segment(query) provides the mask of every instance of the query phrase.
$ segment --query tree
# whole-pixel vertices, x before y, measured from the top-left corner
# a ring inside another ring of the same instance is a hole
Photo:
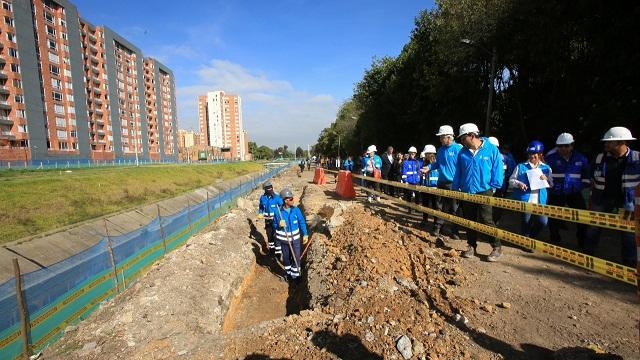
[[[255,155],[258,148],[257,144],[254,142],[249,142],[248,145],[249,149],[249,153],[250,153]]]
[[[255,153],[253,153],[255,159],[260,159],[260,160],[264,159],[269,160],[274,158],[274,154],[273,150],[266,146],[260,146],[260,147],[256,149]]]
[[[295,154],[297,158],[304,158],[304,150],[299,146],[298,146],[295,151]]]

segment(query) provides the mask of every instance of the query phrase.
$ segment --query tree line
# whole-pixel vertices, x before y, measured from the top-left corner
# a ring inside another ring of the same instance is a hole
[[[640,22],[636,20],[640,14],[640,3],[629,1],[593,1],[457,0],[438,0],[434,8],[419,13],[409,39],[398,56],[375,58],[355,87],[353,96],[341,106],[334,122],[321,131],[313,153],[337,157],[339,142],[341,156],[360,154],[370,144],[381,146],[392,145],[404,152],[411,145],[421,148],[428,143],[439,145],[434,135],[439,125],[448,124],[456,128],[467,121],[476,123],[483,133],[498,137],[502,142],[511,144],[516,154],[523,154],[527,141],[537,139],[552,147],[559,132],[571,132],[577,140],[576,147],[589,154],[602,149],[599,140],[607,129],[613,126],[626,126],[637,136],[640,113],[638,98],[640,94]]]

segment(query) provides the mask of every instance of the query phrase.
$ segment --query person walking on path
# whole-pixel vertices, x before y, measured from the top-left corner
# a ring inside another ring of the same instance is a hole
[[[556,147],[547,153],[545,157],[545,162],[552,168],[552,173],[553,187],[549,190],[548,205],[565,206],[577,209],[586,209],[585,199],[582,193],[588,189],[590,185],[590,165],[588,159],[582,154],[574,149],[574,137],[569,133],[561,133],[557,138],[556,143]],[[557,244],[561,243],[560,229],[564,222],[556,219],[549,218],[550,242]],[[583,224],[576,224],[576,238],[580,248],[584,248],[584,241],[587,226]]]
[[[604,144],[604,152],[597,155],[593,166],[592,210],[611,213],[619,213],[623,218],[631,219],[635,208],[635,189],[640,183],[640,152],[629,148],[628,143],[636,139],[632,136],[631,131],[623,127],[613,127],[606,132],[601,140]],[[633,232],[620,232],[622,239],[621,256],[623,265],[635,267],[637,259],[637,251]],[[594,256],[602,230],[602,227],[588,227],[584,245],[584,252]]]
[[[368,177],[377,178],[381,178],[381,174],[382,160],[376,153],[377,149],[375,145],[370,145],[367,150],[367,153],[363,160],[364,168],[364,176]],[[379,191],[379,183],[373,182],[367,182],[367,187]],[[368,202],[373,202],[374,194],[368,191],[367,198]],[[375,196],[376,200],[380,200],[379,196]]]
[[[527,148],[528,161],[518,164],[510,177],[509,182],[510,187],[514,189],[513,194],[513,199],[534,204],[539,204],[543,205],[547,204],[547,187],[551,187],[553,183],[552,176],[552,170],[544,161],[543,155],[544,151],[544,145],[539,141],[535,140],[530,142]],[[540,215],[534,215],[530,213],[522,213],[521,232],[523,236],[534,238],[540,233],[547,224],[548,217]],[[544,187],[532,186],[531,182],[535,179],[546,183]],[[526,248],[527,251],[532,252],[532,249]]]
[[[502,188],[504,177],[501,154],[497,147],[490,143],[486,137],[480,137],[477,125],[470,123],[460,126],[458,138],[465,147],[459,153],[452,185],[453,190],[479,195],[492,196],[496,190]],[[490,226],[495,227],[492,215],[492,206],[468,202],[462,202],[463,214],[466,219]],[[468,247],[461,255],[466,258],[470,258],[475,255],[477,246],[478,232],[474,230],[468,229],[467,234]],[[496,237],[490,239],[482,233],[481,236],[492,243],[492,251],[486,259],[490,262],[497,261],[502,254],[500,240]]]
[[[285,278],[289,281],[299,282],[302,270],[301,265],[301,247],[308,242],[308,235],[306,223],[304,216],[298,207],[294,205],[294,197],[292,191],[288,189],[283,189],[280,193],[280,197],[284,200],[284,204],[275,212],[273,225],[275,230],[277,240],[281,243],[283,262],[286,274]]]
[[[382,162],[381,173],[382,179],[387,180],[391,180],[393,179],[389,176],[393,176],[392,169],[394,161],[395,161],[394,150],[392,146],[388,146],[387,151],[381,156]],[[384,192],[389,195],[393,195],[393,188],[387,185],[383,185]]]
[[[420,171],[422,167],[422,161],[416,158],[417,150],[413,145],[408,149],[409,157],[402,165],[402,182],[413,185],[418,185],[420,182]],[[405,189],[405,200],[411,202],[416,200],[416,192],[408,189]]]
[[[437,187],[437,184],[439,175],[437,169],[428,170],[430,164],[435,163],[436,149],[434,145],[429,144],[425,146],[421,155],[423,159],[422,161],[421,176],[421,185],[428,187]],[[421,193],[421,198],[422,206],[433,209],[437,209],[436,195],[425,193]],[[422,228],[426,229],[428,222],[428,217],[427,213],[423,213],[423,218],[421,224],[420,224]],[[437,220],[434,216],[434,227]]]
[[[273,219],[278,207],[282,206],[284,203],[281,197],[275,193],[271,182],[267,181],[263,185],[264,194],[260,197],[259,201],[258,218],[265,220],[265,231],[267,235],[268,249],[271,254],[279,257],[281,254],[281,250],[280,243],[275,240],[275,230],[273,226]]]
[[[456,167],[459,153],[462,148],[462,145],[454,141],[454,132],[452,127],[448,125],[441,126],[436,134],[439,138],[442,146],[437,150],[436,157],[436,163],[430,164],[428,170],[433,170],[437,169],[439,174],[437,187],[440,189],[452,190],[453,179],[456,171]],[[459,213],[457,200],[446,197],[437,198],[438,210],[452,215]],[[439,237],[443,226],[446,222],[441,218],[437,218],[433,234],[434,236]],[[459,238],[458,226],[454,224],[451,230],[452,236],[455,240]]]

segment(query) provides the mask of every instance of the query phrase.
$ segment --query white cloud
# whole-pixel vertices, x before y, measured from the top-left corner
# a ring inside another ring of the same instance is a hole
[[[286,144],[292,147],[296,145],[306,148],[306,144],[314,144],[320,131],[334,120],[339,104],[330,94],[313,94],[298,90],[288,81],[270,78],[262,72],[249,70],[238,64],[223,60],[215,59],[197,71],[199,79],[197,84],[177,88],[177,97],[180,123],[180,127],[198,129],[197,97],[211,91],[220,90],[241,96],[243,100],[243,109],[244,127],[248,131],[250,140],[255,141],[260,145],[275,146]]]

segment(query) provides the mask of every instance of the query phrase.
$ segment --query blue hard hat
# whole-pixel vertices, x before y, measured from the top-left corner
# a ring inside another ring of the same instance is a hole
[[[532,140],[527,147],[527,153],[540,153],[544,152],[544,144],[541,142],[537,140]]]

